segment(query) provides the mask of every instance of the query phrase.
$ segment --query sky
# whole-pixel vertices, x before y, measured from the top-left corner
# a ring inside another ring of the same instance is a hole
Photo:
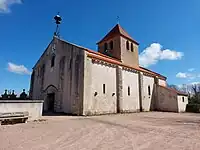
[[[174,84],[178,85],[195,83],[200,81],[200,68],[199,66],[200,46],[199,42],[200,38],[200,0],[94,0],[22,0],[0,0],[0,52],[0,93],[3,93],[4,89],[13,89],[17,92],[21,92],[23,88],[29,91],[30,76],[32,68],[43,52],[51,40],[55,30],[55,26],[53,18],[59,11],[63,19],[61,26],[61,38],[73,43],[86,47],[90,49],[97,50],[96,43],[108,33],[116,24],[119,21],[120,25],[128,32],[131,37],[140,43],[139,52],[140,65],[157,72],[167,77],[168,84]],[[119,20],[117,18],[119,15]]]

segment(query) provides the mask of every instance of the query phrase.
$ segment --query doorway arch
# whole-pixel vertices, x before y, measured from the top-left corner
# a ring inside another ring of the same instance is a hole
[[[51,84],[52,85],[47,86],[43,92],[44,96],[44,99],[43,112],[51,112],[51,113],[55,112],[55,103],[58,91],[57,87]]]

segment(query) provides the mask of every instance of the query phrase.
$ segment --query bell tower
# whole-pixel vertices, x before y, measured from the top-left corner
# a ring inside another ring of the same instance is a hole
[[[138,51],[138,49],[139,43],[134,40],[118,23],[101,41],[97,43],[98,47],[98,52],[102,53],[120,61],[125,64],[130,66],[137,67],[139,66]]]

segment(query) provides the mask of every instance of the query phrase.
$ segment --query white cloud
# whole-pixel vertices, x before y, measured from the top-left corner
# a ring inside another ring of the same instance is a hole
[[[176,74],[176,77],[179,78],[187,78],[188,77],[187,73],[184,73],[180,72]]]
[[[140,65],[146,67],[147,67],[151,65],[155,64],[160,60],[177,60],[182,58],[184,54],[182,52],[178,52],[174,50],[166,49],[162,49],[162,45],[161,45],[158,43],[154,43],[152,44],[144,50],[143,51],[139,56]]]
[[[196,68],[192,68],[188,69],[189,72],[193,72],[195,69]]]
[[[7,70],[14,73],[19,74],[25,75],[29,75],[32,73],[23,65],[18,65],[10,62],[9,61]]]
[[[189,79],[189,81],[197,78],[200,78],[200,74],[190,73],[184,72],[180,72],[176,74],[177,79],[178,78],[182,78]]]
[[[10,10],[10,6],[14,4],[21,4],[22,2],[22,0],[0,0],[0,13],[8,13],[12,10]]]

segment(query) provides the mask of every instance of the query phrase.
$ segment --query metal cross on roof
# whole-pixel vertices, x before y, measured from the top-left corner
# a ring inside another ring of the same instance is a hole
[[[117,16],[117,24],[119,24],[120,18],[121,17]]]

